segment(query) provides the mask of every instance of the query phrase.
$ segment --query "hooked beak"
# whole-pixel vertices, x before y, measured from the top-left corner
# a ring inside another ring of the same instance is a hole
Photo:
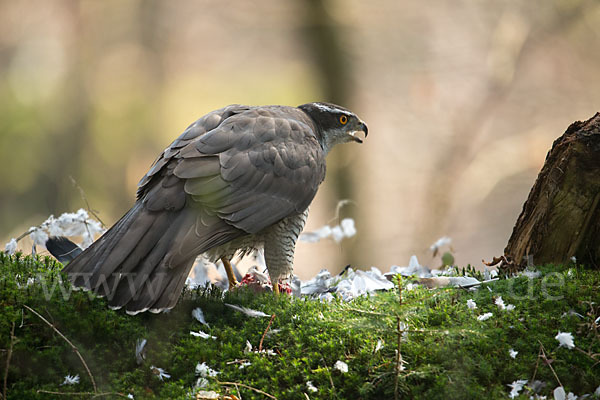
[[[361,122],[357,130],[353,131],[352,131],[348,134],[350,135],[352,140],[358,143],[363,143],[363,139],[362,139],[356,135],[362,132],[364,135],[365,139],[368,135],[368,128],[366,124],[367,123]]]

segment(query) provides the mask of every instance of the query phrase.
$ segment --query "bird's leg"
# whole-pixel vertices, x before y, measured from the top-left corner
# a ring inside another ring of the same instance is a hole
[[[222,261],[228,278],[229,284],[229,288],[230,290],[236,287],[238,284],[230,262],[226,257],[221,257],[221,261]]]
[[[296,214],[285,218],[276,224],[269,228],[265,238],[264,247],[264,256],[274,292],[277,296],[280,292],[279,282],[290,278],[293,274],[293,267],[295,247],[298,237],[303,230],[308,213],[308,209],[301,214]]]

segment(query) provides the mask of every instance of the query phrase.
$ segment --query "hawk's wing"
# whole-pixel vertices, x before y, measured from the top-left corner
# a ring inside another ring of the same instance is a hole
[[[300,109],[280,106],[250,108],[242,106],[232,106],[207,115],[188,128],[172,145],[168,147],[140,183],[138,194],[151,210],[156,208],[155,201],[162,207],[169,187],[174,187],[183,180],[189,207],[198,207],[205,218],[198,218],[195,233],[206,232],[211,219],[221,227],[222,223],[247,233],[256,233],[289,215],[302,212],[308,207],[325,175],[325,156],[316,138],[312,121]],[[181,244],[190,251],[207,250],[199,238],[186,236]],[[163,184],[151,186],[154,175],[159,175]]]

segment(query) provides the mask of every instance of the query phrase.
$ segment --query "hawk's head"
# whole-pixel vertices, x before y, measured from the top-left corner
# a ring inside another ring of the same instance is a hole
[[[317,126],[318,130],[317,134],[323,148],[327,152],[336,144],[354,141],[362,144],[363,140],[358,135],[360,132],[364,133],[365,139],[368,133],[367,125],[355,114],[351,111],[343,107],[334,104],[321,102],[306,103],[298,107],[310,116]]]

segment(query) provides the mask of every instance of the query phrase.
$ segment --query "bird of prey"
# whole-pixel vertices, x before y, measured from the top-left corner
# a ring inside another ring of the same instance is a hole
[[[276,292],[279,282],[291,276],[296,241],[304,226],[309,206],[325,176],[325,157],[335,144],[350,142],[362,143],[360,131],[367,135],[367,125],[350,110],[330,103],[314,102],[295,107],[231,105],[209,113],[192,124],[169,146],[165,149],[139,183],[136,203],[114,226],[63,268],[73,284],[107,297],[109,306],[116,309],[123,308],[130,314],[146,311],[159,312],[175,306],[196,257],[203,253],[212,261],[223,260],[231,286],[237,284],[229,262],[236,254],[243,256],[256,249],[263,248],[267,269]]]

